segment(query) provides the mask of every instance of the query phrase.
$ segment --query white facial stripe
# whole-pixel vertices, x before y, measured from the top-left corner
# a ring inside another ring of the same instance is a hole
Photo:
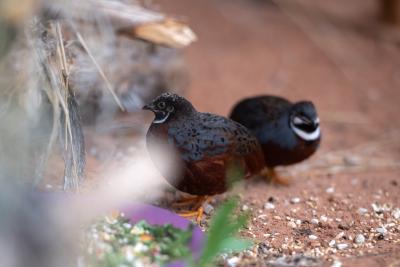
[[[154,120],[153,123],[157,124],[165,122],[168,118],[170,114],[169,112],[167,113],[166,114],[164,118],[158,120]]]
[[[291,124],[291,127],[296,134],[301,138],[306,141],[312,141],[317,140],[320,136],[320,129],[319,127],[314,131],[312,133],[308,133],[298,128],[293,124]]]

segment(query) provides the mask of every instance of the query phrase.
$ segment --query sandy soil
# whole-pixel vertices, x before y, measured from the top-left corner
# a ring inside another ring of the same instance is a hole
[[[198,35],[199,41],[184,51],[192,81],[186,95],[199,110],[227,115],[235,102],[246,96],[261,94],[280,94],[292,100],[311,99],[317,106],[322,120],[323,140],[321,148],[313,158],[302,164],[281,171],[290,175],[292,183],[287,188],[268,185],[261,181],[249,182],[241,191],[243,209],[251,211],[253,220],[243,235],[254,238],[259,245],[257,249],[226,260],[235,265],[275,266],[302,266],[302,261],[294,260],[286,265],[277,257],[303,253],[319,260],[303,258],[305,265],[328,265],[341,263],[345,266],[388,266],[400,260],[399,192],[400,124],[398,117],[400,98],[400,43],[396,31],[378,23],[376,1],[291,1],[279,1],[279,7],[270,1],[242,0],[205,0],[199,1],[165,0],[159,2],[162,9],[172,14],[183,14]]]

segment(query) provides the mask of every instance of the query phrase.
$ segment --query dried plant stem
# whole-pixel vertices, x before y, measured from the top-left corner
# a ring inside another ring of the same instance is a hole
[[[61,64],[61,68],[64,85],[65,92],[64,99],[65,103],[68,103],[68,97],[69,93],[67,91],[69,87],[69,70],[66,58],[65,51],[64,43],[61,30],[60,24],[58,21],[55,25],[56,33],[58,42],[57,53],[59,57],[59,60]],[[65,122],[65,134],[64,132],[65,140],[65,150],[67,150],[68,144],[67,131],[68,127],[67,126],[67,122],[70,121],[66,119]],[[67,113],[65,113],[66,115],[67,117]]]
[[[72,134],[70,114],[69,115],[68,98],[70,93],[69,74],[70,76],[69,68],[65,51],[64,43],[61,30],[60,24],[57,22],[55,25],[56,34],[58,42],[57,52],[59,59],[61,72],[59,76],[63,79],[61,83],[64,89],[64,99],[62,96],[60,91],[56,90],[57,95],[63,108],[65,116],[64,137],[65,135],[65,150],[68,154],[69,145],[71,150],[72,160],[72,164],[73,178],[73,187],[78,191],[78,185],[79,175],[78,175],[76,155],[73,147],[74,145],[73,134]],[[67,189],[67,181],[64,181],[64,189]]]
[[[100,66],[97,62],[80,33],[78,32],[76,32],[77,37],[79,41],[80,42],[90,58],[97,69],[100,75],[104,81],[106,85],[106,86],[112,95],[114,99],[122,111],[125,111],[125,108],[124,108],[115,92],[108,79]]]

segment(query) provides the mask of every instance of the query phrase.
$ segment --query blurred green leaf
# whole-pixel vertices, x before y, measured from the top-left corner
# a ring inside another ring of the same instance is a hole
[[[235,211],[238,203],[237,199],[231,199],[222,204],[213,217],[211,221],[206,243],[201,257],[197,266],[203,267],[209,265],[214,261],[215,257],[224,252],[235,251],[240,251],[249,248],[251,245],[251,241],[237,238],[235,236],[239,231],[242,228],[246,225],[248,218],[248,214],[235,215]]]

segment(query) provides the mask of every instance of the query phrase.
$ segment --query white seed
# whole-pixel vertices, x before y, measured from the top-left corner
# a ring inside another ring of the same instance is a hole
[[[334,247],[336,243],[336,241],[334,240],[332,240],[328,243],[329,247]]]

